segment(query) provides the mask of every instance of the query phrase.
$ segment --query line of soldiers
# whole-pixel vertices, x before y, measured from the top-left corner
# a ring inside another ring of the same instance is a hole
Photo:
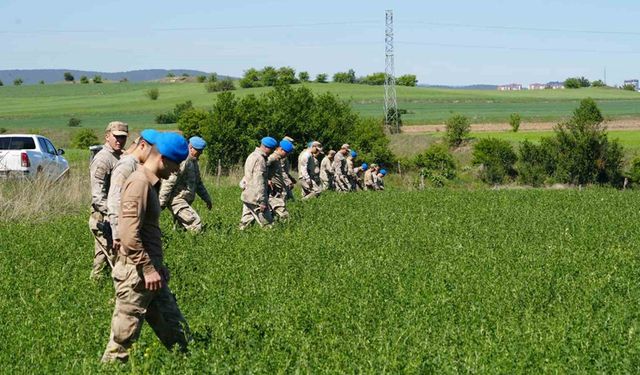
[[[212,210],[213,202],[202,181],[198,161],[207,144],[201,137],[191,137],[188,143],[181,135],[171,132],[159,132],[152,129],[143,130],[130,147],[124,151],[129,132],[127,123],[114,121],[105,128],[105,143],[92,158],[90,165],[92,200],[89,225],[94,238],[94,256],[91,279],[96,280],[102,277],[107,263],[110,267],[116,295],[116,305],[113,313],[110,338],[102,358],[104,362],[128,360],[128,350],[139,335],[143,320],[148,322],[164,345],[170,350],[176,344],[185,351],[190,336],[188,326],[168,286],[169,272],[164,264],[159,217],[162,209],[166,208],[171,212],[175,228],[181,228],[195,233],[202,231],[204,226],[200,217],[192,205],[197,194],[204,201],[208,209]],[[267,136],[245,161],[241,198],[243,205],[240,229],[244,229],[255,221],[264,227],[273,223],[273,214],[285,222],[289,217],[285,202],[292,199],[296,180],[292,175],[288,155],[294,151],[293,139],[286,137],[279,142]],[[353,162],[357,155],[346,143],[339,152],[330,151],[320,164],[317,159],[323,152],[321,142],[314,141],[300,154],[299,166],[303,200],[315,197],[325,190],[347,191],[384,189],[383,178],[387,171],[373,166],[369,168],[366,163],[354,169]]]

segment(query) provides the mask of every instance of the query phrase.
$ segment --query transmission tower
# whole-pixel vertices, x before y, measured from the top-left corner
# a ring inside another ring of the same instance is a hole
[[[393,14],[393,10],[386,10],[385,15],[386,22],[385,37],[385,81],[384,85],[385,95],[384,107],[385,119],[385,125],[389,128],[392,133],[400,133],[398,114],[394,70],[394,49]]]

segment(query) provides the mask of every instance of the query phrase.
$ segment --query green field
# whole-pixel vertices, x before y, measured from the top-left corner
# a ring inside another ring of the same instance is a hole
[[[172,109],[175,104],[189,100],[199,107],[210,107],[217,94],[206,93],[203,83],[149,83],[115,83],[95,85],[70,84],[7,86],[0,87],[0,127],[18,129],[65,128],[69,118],[73,116],[80,118],[83,126],[98,128],[115,119],[123,119],[138,128],[154,126],[153,121],[156,115]],[[520,113],[524,121],[555,121],[567,117],[584,97],[594,97],[607,118],[640,118],[640,93],[611,89],[550,90],[510,92],[438,89],[415,87],[398,87],[399,108],[409,111],[403,117],[404,124],[431,124],[442,123],[454,112],[465,114],[475,123],[506,122],[512,112]],[[351,84],[304,84],[316,92],[329,91],[352,103],[354,109],[365,116],[382,117],[383,87]],[[145,96],[145,91],[154,86],[160,89],[160,98],[153,102]],[[266,91],[270,88],[238,89],[235,93],[240,96]]]
[[[171,285],[196,337],[188,357],[166,352],[146,325],[129,363],[118,371],[138,373],[356,373],[637,373],[640,369],[640,300],[639,227],[633,219],[640,209],[638,192],[601,189],[557,191],[542,190],[480,191],[429,190],[422,192],[387,191],[383,193],[331,194],[312,201],[293,203],[291,223],[269,230],[236,231],[240,210],[238,188],[211,188],[216,205],[211,213],[196,205],[211,228],[199,237],[173,232],[166,211],[163,215],[167,262],[173,273]],[[93,249],[85,212],[34,223],[21,221],[0,223],[0,365],[4,373],[80,373],[113,372],[113,367],[101,367],[99,360],[108,336],[114,288],[107,281],[94,286],[88,279]]]

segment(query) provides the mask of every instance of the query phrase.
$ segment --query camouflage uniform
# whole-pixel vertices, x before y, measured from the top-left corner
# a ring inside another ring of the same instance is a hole
[[[240,230],[244,229],[256,221],[262,226],[267,226],[271,224],[273,220],[272,215],[268,207],[267,165],[266,166],[267,155],[259,146],[248,157],[245,162],[244,169],[244,187],[241,195],[241,199],[243,203],[243,208],[240,225]],[[267,208],[263,212],[259,205],[265,205]]]
[[[118,230],[118,213],[120,206],[122,188],[126,180],[138,167],[140,163],[136,156],[128,154],[130,155],[123,155],[116,164],[112,172],[110,182],[110,187],[107,200],[109,222],[111,226],[113,240],[119,240],[120,236]]]
[[[334,183],[336,191],[345,192],[350,190],[349,182],[347,176],[347,165],[345,156],[341,152],[337,152],[334,158],[333,164],[334,176]]]
[[[383,177],[377,176],[375,181],[376,183],[376,190],[385,190],[384,181]]]
[[[298,163],[299,178],[302,190],[302,195],[303,199],[308,199],[320,195],[320,188],[317,182],[317,178],[315,177],[316,169],[316,164],[315,159],[310,151],[307,149],[302,152],[299,156]]]
[[[346,165],[347,171],[346,175],[349,183],[349,188],[352,192],[356,190],[356,176],[354,170],[354,162],[353,157],[349,156],[346,160]]]
[[[375,178],[375,174],[374,171],[373,173],[371,168],[366,171],[365,170],[364,179],[364,190],[376,190],[376,186],[374,176]]]
[[[295,187],[295,179],[290,175],[291,166],[288,155],[287,157],[281,158],[280,161],[285,183],[286,191],[286,200],[294,199],[293,190],[294,185]]]
[[[282,167],[281,160],[286,159],[286,155],[284,158],[277,152],[273,152],[268,158],[267,163],[267,175],[270,182],[269,201],[269,205],[272,212],[278,215],[280,219],[285,220],[289,218],[289,214],[286,208],[286,200],[287,188],[285,175]]]
[[[91,215],[89,221],[89,226],[94,236],[94,256],[91,278],[99,278],[106,262],[112,262],[113,258],[112,249],[112,241],[108,219],[108,211],[107,200],[110,187],[111,174],[120,157],[121,153],[114,150],[107,143],[103,147],[95,156],[90,163],[90,181],[92,194]]]
[[[334,190],[334,174],[332,162],[327,155],[325,156],[320,164],[320,178],[322,185],[323,190]]]
[[[174,174],[168,179],[162,182],[159,199],[162,208],[169,207],[174,219],[174,226],[180,225],[185,229],[196,233],[202,231],[202,222],[200,217],[192,206],[196,193],[208,205],[212,205],[212,201],[202,181],[197,159],[189,157],[181,163],[179,172]]]
[[[167,284],[168,273],[163,263],[161,232],[159,225],[159,219],[161,211],[158,196],[159,178],[141,165],[126,181],[122,190],[119,223],[121,230],[121,245],[112,274],[116,295],[115,309],[112,317],[110,338],[102,358],[103,363],[117,360],[126,361],[128,357],[128,350],[139,336],[144,319],[149,323],[158,337],[169,350],[177,343],[184,352],[189,340],[189,329],[186,321],[179,309],[175,298]],[[162,286],[159,290],[151,291],[145,287],[145,275],[157,271],[163,278]]]

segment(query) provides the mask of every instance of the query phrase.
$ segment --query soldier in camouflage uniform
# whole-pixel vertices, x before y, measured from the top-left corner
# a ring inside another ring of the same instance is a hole
[[[374,163],[375,164],[372,164],[370,168],[365,171],[364,178],[364,190],[375,190],[376,188],[376,180],[379,169],[378,165]]]
[[[349,144],[343,144],[340,150],[335,154],[333,162],[334,180],[335,190],[341,192],[346,192],[350,190],[350,184],[347,175],[347,168],[346,157],[349,153]]]
[[[364,190],[364,175],[369,168],[367,163],[364,163],[359,167],[354,168],[354,172],[356,180],[356,186],[357,190]]]
[[[293,200],[294,198],[293,189],[297,181],[291,174],[291,166],[290,161],[288,156],[280,159],[281,164],[286,188],[286,200]],[[282,139],[294,144],[294,140],[290,137],[286,136]]]
[[[357,156],[357,152],[353,150],[350,150],[348,156],[346,160],[347,168],[347,178],[349,182],[349,190],[351,191],[355,191],[356,189],[356,185],[357,179],[354,168],[354,160]]]
[[[90,180],[92,196],[91,213],[89,221],[89,226],[94,237],[94,257],[91,278],[95,280],[99,279],[106,263],[113,264],[111,229],[108,220],[108,213],[107,200],[110,187],[110,180],[112,172],[121,155],[126,143],[128,132],[128,124],[121,122],[115,121],[108,124],[105,130],[105,143],[103,147],[90,162]]]
[[[298,166],[299,178],[302,190],[302,199],[309,199],[318,196],[321,192],[321,188],[319,184],[319,173],[320,171],[316,156],[322,151],[322,146],[320,142],[314,141],[309,144],[309,147],[301,152],[298,159]]]
[[[162,182],[159,198],[161,207],[162,208],[168,207],[173,215],[174,223],[174,227],[180,226],[185,229],[194,233],[199,233],[203,228],[202,222],[199,215],[192,206],[196,193],[204,202],[210,211],[212,207],[212,200],[202,181],[198,163],[199,157],[206,146],[206,142],[201,137],[193,137],[189,139],[189,155],[187,159],[181,163],[179,172],[174,174],[168,179]]]
[[[170,350],[176,345],[185,352],[190,338],[188,325],[177,304],[176,299],[169,288],[169,271],[164,263],[162,237],[159,222],[161,211],[158,196],[158,190],[161,178],[168,178],[172,172],[178,171],[179,165],[188,155],[188,143],[182,136],[176,133],[168,132],[158,135],[155,146],[144,164],[128,177],[122,188],[119,224],[121,231],[121,244],[112,273],[115,291],[115,307],[112,315],[110,337],[102,358],[102,362],[126,361],[129,357],[129,350],[138,338],[144,321],[148,323],[164,346]]]
[[[150,154],[158,132],[152,129],[146,129],[141,132],[140,136],[127,151],[127,153],[120,158],[112,172],[110,182],[110,187],[107,200],[109,222],[111,226],[114,253],[118,252],[120,245],[120,236],[118,230],[118,215],[121,199],[121,191],[125,181],[139,166],[145,162]]]
[[[254,150],[247,158],[244,165],[244,176],[241,182],[242,189],[241,198],[243,205],[242,214],[239,229],[244,230],[256,220],[260,226],[270,226],[273,220],[272,215],[268,205],[269,197],[267,169],[267,157],[271,154],[278,144],[274,138],[270,137],[264,137],[261,141],[261,145]]]
[[[294,146],[290,141],[283,139],[280,143],[278,148],[268,157],[267,164],[267,172],[269,183],[269,204],[271,211],[277,215],[282,220],[286,220],[289,218],[289,214],[286,208],[286,194],[287,188],[283,170],[282,167],[281,160],[287,158],[288,154],[294,150]]]
[[[323,191],[326,190],[334,190],[334,181],[333,161],[336,153],[334,150],[330,150],[327,154],[322,160],[320,164],[320,178],[322,186]]]
[[[383,190],[385,189],[384,182],[384,177],[386,176],[387,172],[385,169],[381,169],[377,175],[376,180],[375,190]]]

